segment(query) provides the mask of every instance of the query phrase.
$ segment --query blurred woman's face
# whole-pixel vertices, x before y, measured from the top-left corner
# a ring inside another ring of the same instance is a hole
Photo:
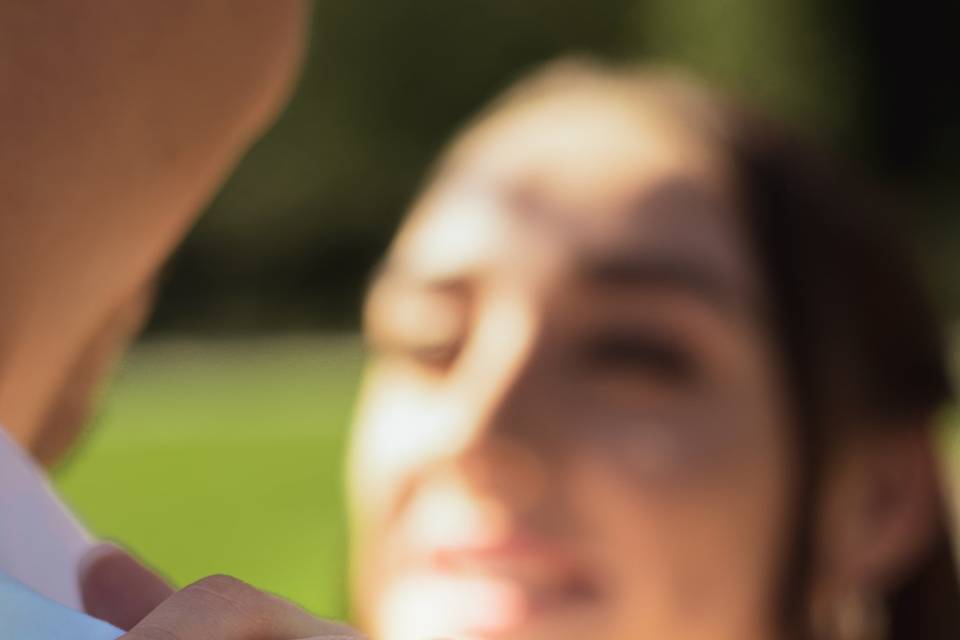
[[[580,640],[745,639],[774,637],[778,582],[787,552],[792,470],[790,432],[780,370],[766,326],[763,291],[748,249],[727,167],[711,148],[663,114],[611,97],[574,95],[525,103],[489,120],[460,143],[451,160],[416,206],[369,294],[366,333],[372,352],[356,428],[351,461],[358,609],[373,636],[385,640],[434,638]]]

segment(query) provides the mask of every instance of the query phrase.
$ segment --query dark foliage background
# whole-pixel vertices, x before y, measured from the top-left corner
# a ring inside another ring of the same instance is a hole
[[[960,80],[956,68],[960,58],[955,31],[960,3],[950,1],[816,0],[411,0],[327,2],[316,3],[311,48],[299,90],[278,125],[252,150],[168,267],[152,333],[233,333],[355,327],[362,286],[436,151],[463,120],[519,74],[557,55],[581,51],[611,58],[665,61],[679,64],[781,117],[863,166],[883,183],[906,195],[908,226],[916,231],[933,287],[948,312],[960,309],[959,217],[954,214],[960,200]]]

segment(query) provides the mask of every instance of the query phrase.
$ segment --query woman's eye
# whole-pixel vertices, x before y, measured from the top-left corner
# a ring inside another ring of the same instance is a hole
[[[458,337],[439,335],[416,335],[409,331],[384,331],[387,327],[380,326],[381,333],[367,333],[368,348],[377,356],[400,365],[426,369],[433,373],[438,373],[449,368],[453,364],[460,352],[462,340]]]
[[[459,353],[467,332],[468,314],[466,297],[455,289],[425,290],[386,286],[375,290],[368,301],[366,312],[366,335],[374,351],[399,364],[410,365],[425,369],[432,373],[442,372],[451,366]]]
[[[587,348],[586,353],[588,363],[592,368],[604,370],[605,372],[648,377],[652,376],[660,381],[679,384],[692,382],[698,374],[695,360],[688,350],[661,336],[647,335],[620,335],[612,334],[594,339]]]
[[[443,370],[449,368],[454,361],[459,350],[459,343],[452,341],[447,342],[429,343],[417,343],[398,346],[398,351],[402,356],[419,365],[435,370]]]

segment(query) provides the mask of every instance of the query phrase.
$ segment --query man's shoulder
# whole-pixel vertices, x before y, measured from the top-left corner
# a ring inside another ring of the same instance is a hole
[[[45,598],[4,574],[0,573],[0,628],[3,632],[2,638],[12,640],[62,640],[67,637],[73,640],[115,640],[123,633],[113,626]]]

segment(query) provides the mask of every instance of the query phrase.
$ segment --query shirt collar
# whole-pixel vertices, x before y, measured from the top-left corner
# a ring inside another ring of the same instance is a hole
[[[55,493],[45,473],[0,425],[0,571],[38,594],[70,608],[83,610],[79,589],[78,569],[81,558],[93,545],[92,539]]]

